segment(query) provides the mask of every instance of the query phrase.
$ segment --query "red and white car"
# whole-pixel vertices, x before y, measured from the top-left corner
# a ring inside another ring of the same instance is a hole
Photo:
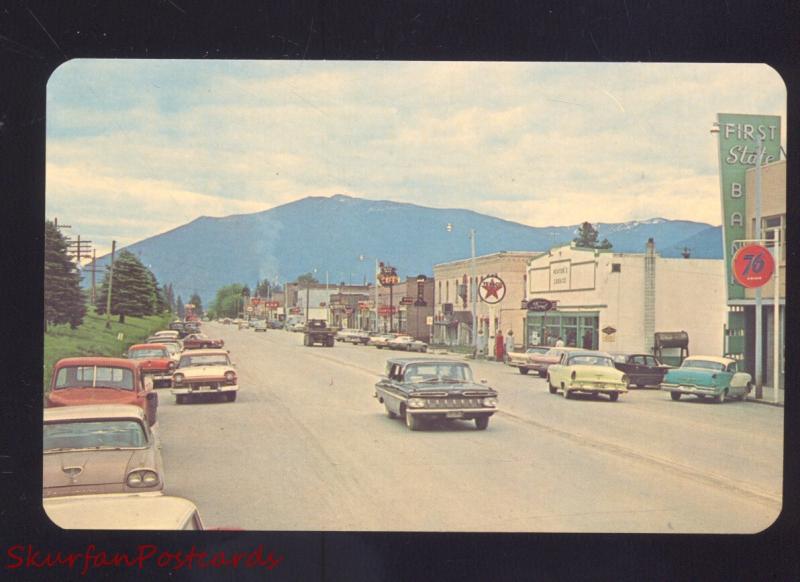
[[[239,387],[235,367],[230,360],[228,351],[221,349],[198,349],[182,353],[177,369],[172,376],[172,392],[176,397],[176,404],[183,404],[189,400],[202,395],[217,394],[224,395],[225,399],[230,402],[235,401]]]
[[[152,378],[154,388],[165,387],[170,387],[172,383],[172,373],[176,366],[176,362],[165,344],[148,343],[146,344],[136,344],[130,347],[126,353],[126,357],[133,360],[137,360],[140,364],[142,372],[145,376]]]

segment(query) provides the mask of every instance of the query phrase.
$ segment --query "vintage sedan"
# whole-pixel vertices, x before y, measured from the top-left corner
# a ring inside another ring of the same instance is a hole
[[[172,374],[177,362],[168,349],[166,344],[150,343],[132,345],[125,354],[127,358],[136,360],[140,363],[142,372],[146,376],[152,379],[154,388],[165,387],[170,387],[172,380]]]
[[[381,349],[388,347],[388,342],[398,336],[397,334],[391,333],[383,333],[381,334],[374,335],[368,340],[368,345],[371,345]]]
[[[743,400],[752,391],[752,377],[747,373],[739,371],[737,361],[729,358],[697,355],[688,357],[683,361],[680,367],[668,370],[659,388],[670,393],[672,400],[679,400],[682,395],[693,395],[701,399],[709,398],[718,403],[723,403],[728,397]]]
[[[562,352],[561,358],[558,363],[550,365],[547,372],[547,380],[550,393],[554,394],[561,390],[565,398],[570,398],[575,393],[588,393],[593,395],[604,394],[608,396],[612,402],[617,401],[620,394],[627,393],[628,379],[625,374],[616,368],[610,355],[604,352],[585,350],[571,350]]]
[[[183,344],[184,350],[204,349],[211,348],[217,349],[224,347],[224,341],[221,339],[213,339],[204,334],[198,333],[193,333],[183,337]]]
[[[127,359],[102,357],[76,357],[59,360],[54,367],[50,389],[45,401],[46,407],[54,407],[99,404],[133,404],[143,409],[150,426],[155,425],[157,418],[158,396],[153,389],[151,381],[146,381],[139,362]]]
[[[635,386],[639,388],[647,386],[658,386],[666,373],[671,367],[663,364],[654,356],[650,354],[611,353],[615,367],[625,373],[628,378],[630,386]]]
[[[268,328],[268,326],[266,320],[255,320],[255,321],[252,327],[253,327],[254,332],[266,332]]]
[[[142,409],[132,405],[113,405],[103,404],[44,409],[43,442],[43,497],[105,493],[162,491],[164,487],[164,475],[162,458],[153,433],[147,423]]]
[[[43,500],[43,507],[50,520],[62,529],[143,530],[205,530],[197,508],[194,503],[184,498],[159,494],[118,494],[85,495],[47,498]]]
[[[390,419],[401,416],[410,430],[418,430],[425,419],[474,420],[478,430],[486,430],[490,417],[497,411],[498,393],[486,385],[474,383],[471,369],[467,363],[449,360],[419,359],[404,359],[388,359],[386,366],[386,375],[376,384],[374,396],[383,404]]]
[[[180,333],[175,330],[163,330],[152,333],[152,337],[170,338],[175,339],[180,339]]]
[[[398,335],[398,336],[387,341],[386,346],[390,349],[421,352],[426,352],[428,347],[426,343],[416,339],[408,335]]]
[[[508,365],[517,368],[521,374],[525,375],[532,370],[537,372],[540,377],[545,377],[549,366],[559,361],[561,352],[553,352],[554,349],[546,346],[530,346],[524,351],[513,351],[508,353]]]
[[[186,352],[182,355],[177,368],[173,376],[173,387],[171,392],[175,395],[177,404],[182,404],[195,397],[202,395],[216,394],[223,395],[227,401],[232,402],[236,400],[239,387],[235,366],[231,363],[228,351],[220,349],[203,349]]]

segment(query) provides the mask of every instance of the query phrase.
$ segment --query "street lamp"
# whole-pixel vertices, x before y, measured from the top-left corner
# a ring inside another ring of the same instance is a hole
[[[379,262],[377,258],[374,258],[375,263],[374,274],[374,288],[375,324],[375,330],[373,331],[378,331],[378,284]],[[359,255],[358,259],[362,262],[368,259],[373,259],[373,257],[369,257],[363,254]]]
[[[475,239],[477,231],[473,228],[469,228],[468,235],[471,244],[470,283],[471,317],[472,317],[471,342],[475,354],[477,354],[478,345],[477,328],[477,285]],[[447,223],[446,228],[447,232],[452,232],[455,226],[451,223]]]

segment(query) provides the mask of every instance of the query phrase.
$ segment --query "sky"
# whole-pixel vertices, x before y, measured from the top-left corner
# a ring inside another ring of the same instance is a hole
[[[75,59],[56,69],[47,84],[46,217],[73,226],[67,234],[91,241],[100,255],[110,251],[112,238],[121,247],[190,222],[199,216],[221,216],[262,211],[305,197],[344,194],[360,198],[406,202],[440,208],[463,208],[532,226],[559,226],[583,222],[620,222],[658,217],[720,224],[718,140],[709,132],[718,112],[780,115],[785,145],[786,88],[777,72],[762,64],[576,63],[125,60]]]

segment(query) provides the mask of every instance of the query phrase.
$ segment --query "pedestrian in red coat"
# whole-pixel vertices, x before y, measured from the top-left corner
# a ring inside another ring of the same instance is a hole
[[[505,351],[504,338],[501,330],[498,330],[495,337],[495,357],[496,361],[503,361]]]

